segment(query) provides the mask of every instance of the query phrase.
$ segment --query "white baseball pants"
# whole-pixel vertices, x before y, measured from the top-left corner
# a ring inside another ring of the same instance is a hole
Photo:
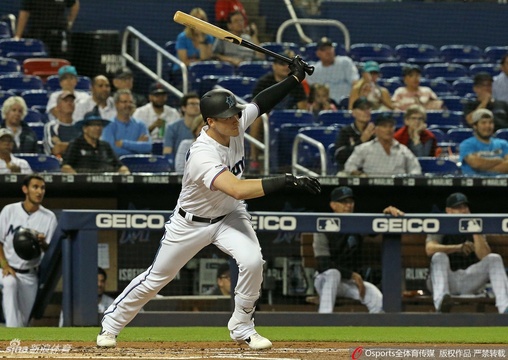
[[[0,283],[3,287],[2,291],[3,297],[2,305],[6,322],[6,327],[24,327],[28,326],[29,317],[31,313],[36,298],[38,287],[38,278],[36,273],[30,273],[24,274],[16,273],[16,276],[9,275],[7,276],[0,276]]]

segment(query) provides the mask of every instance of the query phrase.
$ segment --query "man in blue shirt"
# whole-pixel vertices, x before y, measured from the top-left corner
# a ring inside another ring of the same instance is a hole
[[[508,173],[508,141],[493,137],[494,129],[494,115],[489,109],[478,109],[473,112],[472,117],[472,125],[474,132],[474,136],[465,140],[460,144],[459,151],[460,156],[459,160],[462,164],[462,173],[468,175],[494,176]]]
[[[131,116],[134,109],[134,101],[131,91],[127,89],[122,89],[115,92],[114,99],[117,114],[112,123],[105,127],[102,134],[102,139],[110,144],[113,149],[118,156],[137,154],[147,154],[151,153],[152,146],[152,142],[147,129],[146,125],[142,122],[136,120]]]

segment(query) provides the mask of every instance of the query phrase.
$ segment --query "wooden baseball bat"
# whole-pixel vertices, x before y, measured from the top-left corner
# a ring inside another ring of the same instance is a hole
[[[227,41],[270,56],[287,63],[291,65],[292,59],[286,56],[277,53],[248,41],[221,28],[207,22],[185,13],[181,11],[177,11],[174,16],[174,21],[178,23],[200,31],[222,40]],[[305,68],[305,72],[310,76],[313,72],[315,67],[307,65]]]

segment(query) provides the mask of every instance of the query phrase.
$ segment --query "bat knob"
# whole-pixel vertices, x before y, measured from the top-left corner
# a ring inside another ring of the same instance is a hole
[[[304,68],[307,75],[312,75],[315,69],[314,66],[306,65],[305,68]]]

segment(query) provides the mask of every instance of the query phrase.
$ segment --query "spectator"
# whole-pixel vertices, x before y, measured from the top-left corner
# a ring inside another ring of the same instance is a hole
[[[60,157],[65,153],[70,141],[74,139],[80,135],[79,131],[73,124],[72,117],[75,106],[75,95],[71,92],[65,90],[59,93],[55,109],[56,119],[45,124],[44,131],[44,137],[43,141],[46,154]]]
[[[207,291],[205,295],[214,295],[231,296],[231,281],[229,264],[226,263],[220,266],[217,270],[217,282],[215,286],[208,291]]]
[[[105,141],[100,140],[104,126],[109,124],[111,121],[103,119],[97,111],[93,111],[86,114],[84,118],[74,125],[82,130],[82,135],[71,141],[64,156],[61,171],[64,173],[88,173],[117,172],[121,174],[130,174],[129,169],[120,162],[117,157],[110,144]]]
[[[200,97],[195,93],[190,93],[183,96],[181,100],[181,111],[183,115],[183,118],[171,124],[166,128],[166,132],[164,138],[163,154],[175,154],[181,142],[186,139],[194,139],[191,129],[191,125],[194,120],[200,113]]]
[[[493,80],[493,89],[492,93],[494,98],[501,101],[508,103],[508,54],[505,54],[502,58],[500,62],[501,70],[500,74],[496,75]]]
[[[245,25],[249,24],[248,23],[248,19],[247,14],[243,5],[240,0],[216,0],[215,7],[215,19],[216,25],[221,27],[227,29],[226,24],[227,26],[228,16],[231,12],[237,11],[241,13],[244,18]]]
[[[358,70],[355,65],[352,59],[346,56],[335,55],[335,46],[330,38],[324,37],[318,40],[316,54],[320,60],[315,64],[315,70],[313,74],[307,77],[307,81],[309,85],[317,83],[330,85],[330,96],[333,101],[338,104],[343,97],[349,96],[353,85],[359,78]]]
[[[405,111],[409,106],[417,104],[422,106],[427,110],[437,110],[441,109],[443,105],[443,101],[439,100],[436,94],[428,87],[420,86],[421,71],[419,67],[414,65],[403,68],[403,79],[405,86],[396,89],[392,97],[392,101],[395,109]]]
[[[190,27],[186,27],[177,37],[175,47],[179,59],[188,66],[194,62],[212,59],[212,47],[214,40],[212,36],[194,29]],[[200,8],[193,8],[190,13],[190,15],[204,21],[208,22],[207,16],[204,10]]]
[[[73,114],[73,122],[75,123],[83,119],[86,113],[92,111],[96,106],[101,116],[104,119],[112,120],[117,115],[114,101],[111,96],[111,87],[108,78],[103,75],[98,75],[92,79],[91,88],[91,96],[85,100],[81,100],[76,103],[75,110]]]
[[[164,138],[165,131],[168,125],[175,122],[181,117],[179,112],[175,109],[167,105],[166,104],[168,97],[168,92],[161,83],[154,83],[150,85],[149,92],[149,103],[136,109],[133,115],[134,118],[144,123],[147,127],[153,141],[157,140],[162,141]]]
[[[12,131],[14,135],[14,147],[12,151],[14,153],[38,153],[39,151],[38,142],[37,144],[38,139],[36,133],[23,121],[26,116],[28,111],[26,103],[22,97],[18,96],[11,96],[3,103],[2,110],[2,117],[4,120],[1,124],[0,128],[6,128]]]
[[[324,110],[331,110],[336,111],[337,109],[336,105],[331,101],[330,97],[330,93],[329,86],[325,84],[313,84],[310,88],[309,100],[308,110],[312,112],[317,120],[320,112]]]
[[[354,119],[354,120],[350,125],[342,127],[338,134],[337,139],[335,144],[336,148],[335,157],[340,168],[342,170],[346,162],[353,152],[354,149],[357,145],[362,144],[374,139],[375,130],[375,126],[371,121],[371,114],[372,104],[364,97],[359,97],[353,104],[351,113]]]
[[[489,73],[481,72],[474,75],[473,86],[473,90],[477,97],[476,99],[468,101],[464,105],[464,114],[467,122],[471,127],[473,124],[473,111],[480,109],[488,109],[493,113],[495,130],[503,128],[508,128],[508,103],[494,98],[492,94],[493,84],[492,86],[493,81],[492,77]]]
[[[88,99],[91,96],[86,92],[75,90],[78,82],[78,75],[76,70],[74,66],[67,65],[62,67],[58,70],[59,82],[61,89],[53,92],[50,94],[46,108],[46,112],[48,115],[49,120],[56,120],[58,115],[56,110],[57,100],[58,96],[63,92],[61,91],[67,91],[73,93],[75,97],[75,102],[84,101]]]
[[[14,135],[10,130],[5,128],[0,128],[0,174],[18,173],[25,174],[31,174],[32,170],[27,161],[23,159],[18,158],[12,154],[12,150],[14,145]]]
[[[434,134],[426,128],[426,113],[424,108],[420,105],[412,105],[406,109],[404,116],[404,121],[405,125],[394,134],[394,137],[397,141],[406,146],[414,153],[416,157],[425,157],[430,156],[434,157],[439,155],[437,144],[437,141]]]
[[[104,269],[100,267],[98,267],[98,312],[101,316],[107,308],[113,303],[114,299],[111,297],[105,294],[107,275]]]
[[[491,283],[499,313],[508,313],[508,280],[502,258],[499,254],[492,253],[485,235],[476,232],[475,229],[481,229],[474,219],[469,219],[467,234],[449,235],[432,234],[427,236],[425,249],[427,256],[431,257],[430,270],[430,275],[427,279],[427,285],[433,296],[434,305],[436,310],[444,313],[449,312],[452,304],[451,295],[469,295],[480,294],[484,289],[487,282]],[[446,214],[459,214],[470,215],[470,211],[468,198],[462,193],[452,193],[446,200]]]
[[[190,129],[194,137],[193,139],[186,139],[181,141],[176,152],[175,157],[175,172],[179,173],[183,173],[185,165],[187,154],[192,144],[199,135],[204,125],[204,121],[202,115],[198,115],[193,121],[190,126]]]
[[[152,147],[152,142],[146,126],[143,122],[138,121],[131,116],[134,106],[133,98],[131,92],[125,88],[115,93],[114,98],[117,114],[112,123],[105,127],[102,135],[102,139],[109,143],[118,156],[134,154],[143,154],[151,153]]]
[[[2,275],[0,279],[0,284],[2,289],[4,314],[6,321],[6,327],[27,327],[32,309],[35,302],[38,288],[38,267],[44,252],[48,249],[57,225],[56,215],[42,205],[46,189],[45,179],[38,175],[28,175],[23,180],[21,189],[25,195],[25,200],[4,206],[0,213],[0,265],[2,269]],[[29,231],[37,233],[38,249],[31,254],[18,252],[13,243],[14,236],[22,227],[24,231]]]
[[[362,96],[366,97],[372,104],[372,109],[385,111],[394,109],[394,108],[389,91],[384,87],[378,85],[377,82],[380,77],[380,71],[379,64],[374,61],[367,61],[364,65],[361,79],[355,83],[349,95],[349,103],[348,108],[352,109],[353,102],[357,99]]]
[[[369,176],[376,175],[400,175],[404,174],[413,175],[421,175],[421,168],[417,159],[409,149],[394,139],[395,121],[391,114],[380,114],[375,120],[375,132],[376,138],[370,141],[355,147],[352,154],[345,163],[345,171],[351,175],[365,175]]]
[[[58,58],[71,59],[71,40],[70,31],[79,12],[80,5],[79,0],[48,1],[22,0],[21,6],[18,16],[16,29],[14,38],[19,39],[23,37],[38,39],[42,40],[48,49],[49,57]],[[29,30],[25,32],[25,28],[30,17],[30,23]],[[70,9],[69,10],[66,16],[66,9]]]
[[[237,67],[243,61],[261,60],[264,59],[263,54],[254,51],[245,47],[239,47],[238,45],[231,42],[219,39],[216,39],[213,46],[213,54],[218,60],[228,62]],[[227,27],[228,31],[241,38],[252,43],[259,45],[259,40],[257,34],[257,28],[253,23],[250,27],[250,31],[248,34],[245,24],[244,17],[240,11],[233,11],[228,16]]]
[[[117,91],[123,89],[127,89],[132,93],[136,107],[144,106],[147,102],[146,98],[143,95],[133,92],[134,78],[133,72],[127,67],[123,67],[116,72],[113,79],[113,85]]]
[[[319,313],[333,313],[337,296],[351,298],[359,301],[368,308],[369,313],[383,313],[383,296],[379,289],[371,283],[364,280],[361,274],[364,263],[362,256],[362,247],[365,236],[358,234],[347,234],[333,231],[330,232],[313,233],[313,249],[316,262],[316,274],[314,280],[314,286],[319,296]],[[355,200],[352,189],[346,186],[334,188],[331,193],[329,205],[334,213],[343,214],[349,214],[354,212]],[[383,214],[390,214],[394,216],[405,215],[395,207],[390,206],[383,210]]]
[[[462,164],[461,169],[463,174],[468,175],[494,176],[508,173],[508,141],[493,137],[494,131],[494,115],[489,109],[478,109],[473,112],[472,117],[473,136],[461,142],[459,148],[459,160]]]

